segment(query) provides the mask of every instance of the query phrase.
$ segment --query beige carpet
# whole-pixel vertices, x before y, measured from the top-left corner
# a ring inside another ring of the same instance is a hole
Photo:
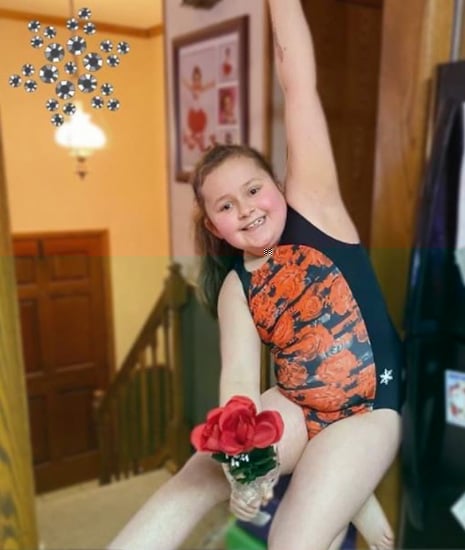
[[[93,482],[41,495],[36,498],[36,503],[41,550],[94,550],[103,549],[114,537],[133,515],[160,485],[171,476],[166,470],[161,469],[102,487]],[[185,550],[223,550],[223,534],[229,520],[227,504],[214,508],[198,526],[181,548]]]

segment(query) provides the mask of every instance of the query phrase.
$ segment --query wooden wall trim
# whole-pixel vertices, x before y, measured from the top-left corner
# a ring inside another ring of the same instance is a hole
[[[95,23],[99,31],[143,38],[149,38],[162,35],[164,31],[163,25],[157,25],[144,29],[95,21]],[[46,24],[59,26],[65,24],[65,18],[49,15],[37,13],[19,11],[0,8],[0,18],[21,21],[28,21],[36,19]]]
[[[373,259],[392,314],[397,325],[401,325],[404,304],[410,249],[413,237],[418,191],[424,169],[428,139],[429,120],[436,65],[449,60],[453,17],[453,0],[410,0],[406,3],[395,0],[384,0],[382,51],[375,164],[375,176],[372,215],[371,247]]]
[[[453,0],[410,0],[402,2],[395,0],[385,0],[384,5],[379,95],[371,233],[371,256],[394,322],[401,329],[411,248],[413,239],[417,199],[426,160],[434,78],[437,64],[449,60],[453,18]],[[398,532],[402,490],[401,483],[401,466],[399,458],[391,468],[377,490],[377,495],[393,527],[394,532]]]
[[[0,391],[0,526],[0,548],[38,548],[30,440],[23,363],[20,341],[18,304],[16,298],[16,287],[11,246],[6,185],[0,127],[0,306]]]
[[[164,26],[162,25],[155,25],[157,26],[153,26],[148,29],[147,28],[148,37],[153,37],[162,36],[164,33]]]

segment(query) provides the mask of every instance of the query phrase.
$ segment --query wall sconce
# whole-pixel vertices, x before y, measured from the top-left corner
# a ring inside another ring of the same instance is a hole
[[[90,121],[90,115],[84,112],[81,104],[77,101],[76,111],[69,121],[58,127],[55,133],[55,140],[57,144],[70,150],[70,154],[77,159],[77,168],[76,172],[82,180],[88,172],[86,164],[87,158],[92,155],[94,151],[103,148],[106,143],[106,137],[103,131],[96,125]]]
[[[210,9],[211,8],[217,3],[222,0],[182,0],[182,5],[186,6],[190,6],[196,8]]]

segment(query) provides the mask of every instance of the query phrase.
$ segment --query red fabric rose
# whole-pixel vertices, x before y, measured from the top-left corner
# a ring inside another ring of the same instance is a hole
[[[281,416],[278,411],[270,410],[266,410],[257,415],[256,422],[254,442],[254,447],[259,448],[265,448],[277,442],[281,439],[284,428],[284,424]]]
[[[199,425],[194,428],[191,433],[191,442],[194,447],[195,448],[200,451],[219,452],[221,451],[220,440],[220,431],[218,425],[223,409],[219,407],[214,409],[207,414],[207,422]]]
[[[235,396],[222,407],[214,409],[207,415],[207,422],[198,426],[192,431],[191,440],[194,447],[199,451],[222,452],[228,455],[235,455],[247,452],[255,448],[265,448],[280,440],[283,432],[284,426],[280,413],[276,411],[265,411],[257,414],[256,407],[252,400],[244,396]]]

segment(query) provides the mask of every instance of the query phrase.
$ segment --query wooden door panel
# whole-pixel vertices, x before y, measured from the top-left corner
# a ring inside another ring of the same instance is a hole
[[[29,396],[28,403],[31,438],[33,457],[33,462],[34,466],[50,462],[52,458],[50,446],[50,435],[48,425],[47,400],[45,394],[40,394],[33,396]]]
[[[75,294],[71,295],[63,294],[54,294],[50,296],[50,326],[53,332],[52,347],[52,361],[56,372],[65,369],[79,367],[79,365],[95,365],[97,343],[94,339],[95,335],[93,331],[94,315],[90,294]]]
[[[103,261],[104,251],[101,235],[85,233],[16,238],[14,242],[27,385],[30,410],[31,433],[37,492],[54,489],[67,484],[80,482],[97,475],[97,444],[92,407],[94,390],[105,388],[109,375],[109,351],[107,345],[107,318]]]
[[[49,281],[52,283],[59,282],[88,281],[90,275],[91,267],[89,263],[90,258],[78,251],[72,253],[69,251],[60,255],[59,251],[52,252],[50,245],[45,252],[48,258],[50,271],[49,274]]]
[[[23,298],[20,303],[20,312],[21,330],[23,345],[26,376],[43,374],[43,370],[44,364],[42,360],[43,355],[40,334],[40,316],[38,300],[34,298]]]
[[[46,261],[44,266],[46,283],[50,298],[47,311],[49,322],[58,336],[49,341],[52,355],[52,363],[55,369],[74,368],[78,365],[87,368],[94,363],[99,379],[97,383],[103,389],[107,383],[108,369],[100,369],[101,364],[108,362],[106,349],[100,343],[106,341],[107,327],[102,315],[105,310],[104,292],[102,292],[103,270],[103,252],[100,242],[93,236],[74,236],[65,240],[61,238],[48,238],[43,244],[43,250]]]
[[[95,389],[95,384],[91,384],[59,391],[56,400],[56,409],[62,413],[57,416],[58,423],[57,427],[61,435],[61,455],[64,460],[80,455],[94,451],[97,443],[96,436],[96,432],[93,420],[93,412],[92,407],[93,393]]]
[[[28,256],[20,257],[16,257],[16,270],[17,282],[22,285],[37,284],[38,280],[37,265],[37,258],[33,255]]]
[[[48,399],[49,413],[49,427],[53,434],[52,457],[58,461],[67,459],[82,452],[94,452],[96,448],[95,430],[93,414],[93,394],[98,387],[96,374],[94,369],[79,369],[54,376],[47,384],[51,391]],[[74,447],[70,442],[70,437],[78,442],[79,451],[73,451]]]

